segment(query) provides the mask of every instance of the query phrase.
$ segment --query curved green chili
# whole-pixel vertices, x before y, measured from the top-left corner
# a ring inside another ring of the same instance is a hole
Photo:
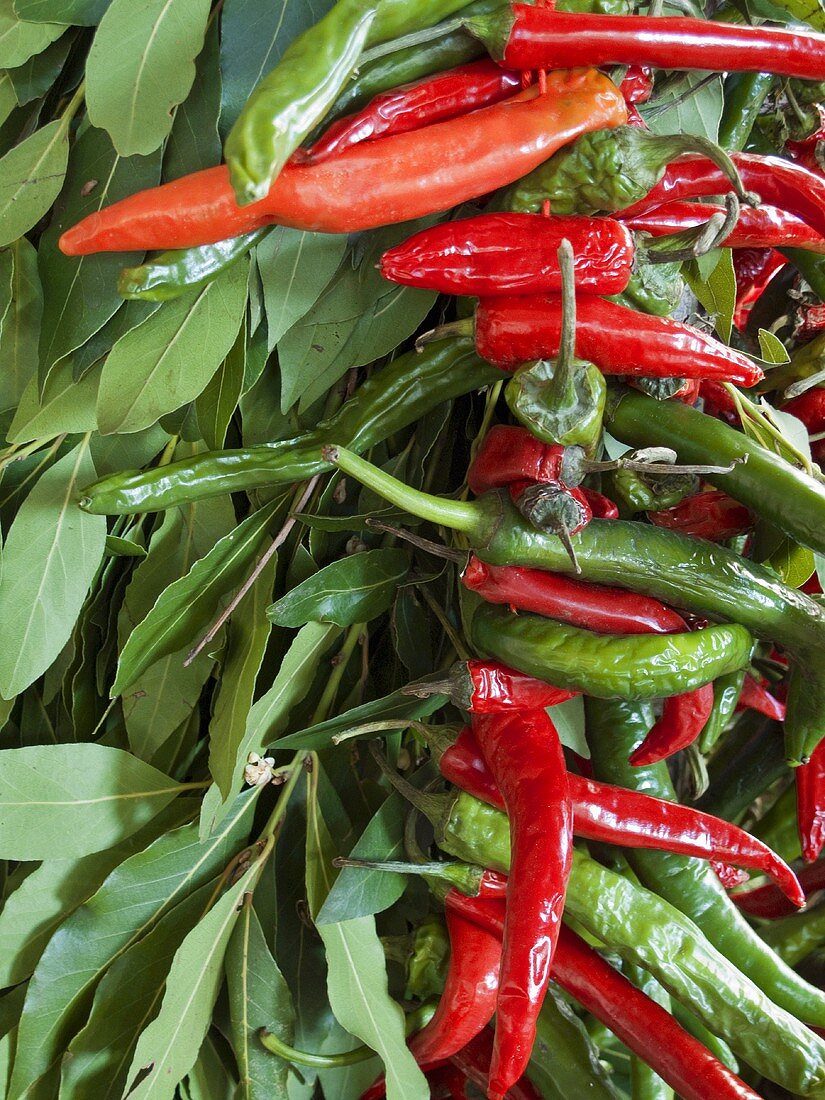
[[[825,994],[806,983],[768,949],[741,915],[706,862],[668,853],[628,849],[625,855],[646,888],[654,890],[693,921],[718,951],[736,962],[737,966],[778,1005],[808,1023],[825,1027]],[[616,701],[606,702],[585,699],[586,729],[595,777],[671,801],[676,799],[666,764],[662,763],[634,768],[628,762],[629,755],[644,738],[653,722],[653,712],[649,705]],[[722,1036],[737,1050],[728,1033]]]
[[[746,670],[742,668],[731,672],[714,682],[714,698],[712,711],[700,736],[699,746],[701,753],[710,753],[734,712],[742,691]]]
[[[730,151],[740,151],[745,148],[757,117],[766,98],[773,85],[775,78],[772,73],[733,73],[726,79],[724,87],[724,107],[719,126],[718,140],[721,146]]]
[[[618,1100],[618,1096],[598,1056],[598,1052],[581,1021],[572,1008],[551,986],[537,1021],[536,1039],[526,1075],[535,1083],[546,1100],[568,1100],[572,1097],[586,1097],[590,1100]]]
[[[726,673],[748,663],[752,647],[751,635],[739,625],[717,626],[682,634],[606,635],[582,629],[543,616],[526,613],[515,614],[507,608],[484,603],[474,610],[469,629],[471,642],[482,655],[495,658],[510,667],[564,689],[582,691],[594,697],[632,699],[661,698],[691,691]]]
[[[781,727],[752,710],[742,714],[708,766],[710,786],[696,804],[697,808],[732,821],[740,820],[745,811],[781,776],[787,774],[782,745]],[[792,831],[796,837],[795,812],[791,812]],[[787,859],[787,853],[783,851],[782,855]]]
[[[331,435],[346,442],[354,451],[366,450],[420,419],[438,405],[500,379],[500,373],[478,357],[470,340],[443,340],[428,346],[423,353],[409,352],[373,374],[329,420],[298,437],[267,445],[202,454],[192,459],[142,471],[121,472],[95,482],[84,490],[81,507],[94,514],[137,514],[156,511],[221,494],[300,481],[331,468],[321,457],[321,446]]]
[[[802,960],[825,944],[825,906],[819,905],[810,910],[776,921],[761,929],[759,933],[763,940],[790,966],[795,968]]]
[[[190,289],[202,287],[243,256],[271,231],[271,227],[265,227],[248,234],[207,245],[165,252],[139,266],[122,269],[118,283],[118,294],[127,299],[162,301],[174,299]]]
[[[712,462],[721,465],[746,458],[725,475],[708,475],[707,480],[775,525],[798,542],[820,553],[825,553],[825,489],[824,485],[721,421],[676,401],[659,402],[637,392],[624,391],[608,402],[604,420],[609,431],[631,447],[666,446],[675,449],[680,461],[694,464]]]

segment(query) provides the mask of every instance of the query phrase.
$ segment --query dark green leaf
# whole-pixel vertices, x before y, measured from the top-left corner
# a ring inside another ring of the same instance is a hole
[[[3,428],[7,428],[29,381],[37,375],[37,352],[43,306],[43,298],[37,267],[37,253],[25,237],[11,245],[8,254],[14,259],[10,287],[10,297],[0,330],[0,414],[3,418]]]
[[[217,164],[221,158],[221,144],[218,132],[218,121],[221,103],[218,22],[214,20],[204,39],[204,45],[196,63],[196,77],[191,93],[176,111],[173,126],[164,150],[164,178],[169,181]]]
[[[760,328],[758,332],[758,336],[760,348],[760,354],[763,360],[772,364],[780,364],[788,362],[790,357],[783,343],[771,332],[765,329]]]
[[[198,424],[204,441],[209,449],[218,450],[223,448],[228,427],[239,401],[243,384],[246,356],[246,326],[242,325],[235,342],[224,361],[205,389],[196,400]]]
[[[338,268],[347,246],[347,236],[343,235],[303,232],[285,227],[275,227],[257,247],[256,260],[262,283],[267,319],[268,346],[271,351],[287,330],[309,311],[315,303]]]
[[[19,68],[8,72],[15,94],[16,100],[20,105],[24,105],[41,96],[45,95],[59,75],[65,63],[68,52],[74,40],[74,34],[65,34],[41,53],[32,58]]]
[[[710,272],[703,271],[697,261],[684,266],[684,274],[690,288],[710,315],[722,340],[728,342],[730,338],[736,301],[736,281],[733,266],[731,249],[719,249],[713,254],[715,261]]]
[[[278,749],[321,749],[329,746],[334,736],[345,733],[364,723],[381,720],[422,718],[433,714],[447,702],[446,696],[434,695],[421,699],[398,690],[382,698],[374,700],[349,710],[343,714],[282,738],[277,744]]]
[[[283,627],[298,627],[310,621],[332,622],[342,627],[359,622],[367,622],[379,615],[390,606],[399,582],[405,577],[409,569],[409,557],[406,551],[398,549],[378,549],[357,554],[330,564],[299,585],[270,608],[267,613],[272,621]]]
[[[85,26],[93,26],[98,23],[111,0],[14,0],[14,7],[21,19],[37,22],[56,21],[62,24],[71,24]]]
[[[128,539],[107,534],[105,542],[105,550],[108,555],[118,557],[133,557],[142,558],[146,557],[146,551],[144,547]]]

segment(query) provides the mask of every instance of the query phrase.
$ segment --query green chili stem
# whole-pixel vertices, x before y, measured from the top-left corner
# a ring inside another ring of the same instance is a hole
[[[825,369],[822,369],[806,378],[800,379],[789,386],[782,395],[784,400],[789,400],[800,395],[808,390],[816,387],[825,382]]]
[[[475,503],[453,501],[435,497],[412,488],[376,467],[345,448],[334,446],[325,446],[322,452],[323,458],[387,500],[408,512],[432,523],[460,531],[469,536],[482,534],[482,517]]]
[[[393,39],[365,51],[361,55],[358,62],[358,67],[368,64],[386,56],[408,48],[415,47],[442,38],[451,33],[464,30],[466,21],[464,17],[442,22],[434,26]]]
[[[313,726],[325,720],[331,710],[344,673],[363,633],[365,628],[365,623],[356,623],[349,627],[343,643],[338,653],[333,659],[333,668],[309,724]]]
[[[751,421],[766,432],[771,439],[780,445],[778,452],[783,457],[789,456],[801,466],[812,477],[814,473],[810,458],[797,449],[782,433],[780,429],[769,419],[769,414],[763,413],[761,409],[730,383],[723,383],[736,405],[741,422],[745,428],[747,423]],[[782,448],[786,453],[782,454]]]
[[[416,724],[415,720],[407,719],[397,719],[371,722],[362,724],[347,732],[335,735],[330,739],[333,745],[337,745],[349,740],[360,739],[369,734],[381,732],[389,732],[407,729]]]
[[[292,1047],[272,1032],[263,1028],[257,1033],[261,1044],[271,1053],[288,1062],[319,1069],[330,1069],[346,1067],[377,1057],[376,1052],[366,1045],[357,1046],[353,1050],[329,1055],[318,1055]]]

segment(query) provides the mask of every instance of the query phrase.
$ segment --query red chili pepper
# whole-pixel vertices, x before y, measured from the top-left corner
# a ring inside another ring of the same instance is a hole
[[[823,740],[813,752],[808,763],[794,769],[797,803],[797,822],[803,857],[809,863],[817,859],[825,843],[825,740]]]
[[[739,417],[734,400],[722,383],[712,380],[702,380],[700,384],[700,395],[704,402],[706,412],[710,415],[720,416],[734,424],[739,424]]]
[[[555,705],[573,697],[578,693],[559,688],[528,676],[499,663],[472,659],[466,662],[468,681],[466,696],[466,709],[475,714],[497,713],[503,710],[544,708]]]
[[[262,201],[238,207],[225,165],[208,169],[130,197],[84,219],[61,236],[60,249],[69,256],[108,251],[186,248],[238,236],[272,223],[303,229],[337,233],[363,230],[404,221],[447,209],[510,183],[547,159],[554,151],[589,130],[619,125],[627,118],[624,100],[609,79],[593,70],[548,73],[545,95],[533,87],[503,102],[419,130],[353,146],[339,156],[315,165],[287,164]]]
[[[488,432],[470,466],[467,475],[467,483],[474,495],[481,495],[489,490],[506,486],[519,481],[525,481],[549,484],[563,482],[565,449],[559,445],[544,443],[523,427],[507,425],[495,425]]]
[[[825,252],[825,237],[799,218],[775,206],[761,205],[756,208],[743,206],[735,227],[722,243],[726,247],[736,249],[795,247],[821,253]],[[714,215],[727,213],[722,205],[679,201],[674,201],[620,218],[632,230],[646,232],[657,238],[705,224]]]
[[[585,497],[590,507],[593,518],[612,519],[619,519],[619,510],[616,504],[606,496],[601,493],[591,489],[584,487],[581,490]]]
[[[694,328],[671,319],[645,314],[591,295],[581,294],[577,299],[576,355],[596,365],[605,374],[638,375],[658,377],[712,378],[751,387],[763,377],[762,369],[748,357]],[[481,298],[476,312],[475,327],[477,351],[482,357],[501,369],[512,370],[528,360],[553,357],[558,354],[562,320],[561,298],[554,294],[532,297]]]
[[[671,508],[646,513],[648,519],[655,525],[696,537],[721,542],[751,530],[757,519],[749,509],[720,490],[707,490],[686,498]]]
[[[623,292],[631,277],[635,253],[634,240],[626,227],[614,219],[578,216],[552,217],[526,213],[495,213],[444,223],[423,230],[383,254],[381,262],[381,275],[394,282],[455,295],[490,296],[561,291],[561,271],[557,253],[562,240],[569,240],[573,250],[576,289],[606,296]]]
[[[728,72],[766,72],[812,80],[825,80],[825,35],[710,21],[688,17],[588,14],[559,12],[526,4],[513,4],[511,12],[468,20],[468,29],[483,40],[496,58],[510,69],[551,69],[564,65],[586,65],[636,64],[668,69],[712,69]]]
[[[512,711],[474,716],[473,729],[491,773],[502,794],[510,820],[511,861],[503,939],[498,1000],[496,1006],[496,1035],[488,1089],[488,1100],[500,1100],[523,1073],[530,1057],[535,1037],[536,1020],[546,994],[572,860],[572,816],[564,754],[555,727],[544,710]]]
[[[821,333],[825,327],[825,303],[803,305],[799,308],[797,325],[794,334],[794,339],[801,343],[806,342]]]
[[[467,589],[476,593],[488,602],[508,605],[518,610],[535,612],[581,627],[605,633],[673,633],[685,630],[684,619],[676,612],[652,598],[531,568],[488,565],[472,554],[460,579]]]
[[[815,434],[825,431],[825,388],[811,388],[782,406],[782,410],[795,416],[802,422],[811,434]]]
[[[825,180],[802,166],[781,158],[742,153],[732,153],[731,157],[739,172],[745,187],[759,194],[763,201],[795,215],[825,237]],[[686,156],[671,162],[659,182],[644,199],[625,210],[622,217],[633,216],[652,207],[678,200],[727,194],[731,189],[730,181],[709,159],[701,156]]]
[[[755,248],[753,249],[741,249],[733,254],[733,261],[737,290],[734,323],[740,331],[746,328],[752,307],[759,299],[772,281],[787,264],[786,258],[771,248]]]
[[[360,111],[342,118],[332,124],[300,159],[316,163],[338,154],[353,145],[391,135],[417,130],[434,123],[457,117],[501,101],[521,88],[521,73],[509,72],[489,60],[482,60],[439,73],[433,77],[400,86],[375,97]]]
[[[460,1051],[451,1058],[451,1062],[463,1073],[467,1080],[482,1090],[486,1089],[493,1055],[494,1043],[493,1031],[486,1028]],[[542,1100],[541,1094],[527,1077],[522,1077],[519,1081],[513,1084],[507,1092],[507,1100]]]
[[[768,691],[764,681],[759,683],[751,674],[746,674],[738,704],[736,709],[752,709],[776,721],[781,722],[785,720],[786,712],[786,704]]]
[[[731,890],[741,885],[748,881],[750,876],[745,872],[726,863],[715,860],[710,861],[712,869],[723,886],[727,890]]]
[[[627,103],[627,117],[626,124],[641,129],[648,129],[647,125],[643,117],[633,103]]]
[[[466,1087],[469,1079],[457,1066],[450,1062],[426,1074],[431,1090],[432,1100],[466,1100]]]
[[[726,864],[735,864],[769,875],[795,906],[803,905],[804,895],[794,873],[769,847],[740,828],[724,820],[683,805],[567,773],[573,816],[573,833],[583,838],[619,846],[662,850]],[[465,729],[439,759],[439,768],[445,779],[478,799],[504,810],[505,804],[472,731]]]
[[[701,383],[700,379],[688,379],[682,388],[673,395],[673,399],[678,400],[688,405],[694,405],[699,396]]]
[[[780,919],[795,913],[796,909],[775,885],[768,884],[752,890],[732,895],[732,900],[745,912],[752,916],[764,919]],[[799,870],[797,874],[798,880],[804,892],[806,899],[825,888],[825,860],[821,860]]]
[[[684,1031],[670,1014],[617,971],[570,929],[562,926],[554,961],[553,980],[614,1033],[632,1052],[641,1058],[675,1089],[683,1100],[759,1100],[756,1094],[694,1038]],[[491,906],[479,908],[476,900],[452,892],[447,903],[491,930],[503,927],[503,911],[494,912]]]
[[[620,90],[628,104],[634,104],[648,102],[653,90],[653,79],[651,69],[645,66],[630,65],[620,85]]]
[[[702,732],[713,709],[714,692],[712,683],[687,693],[666,698],[663,703],[662,715],[643,741],[630,757],[630,763],[635,766],[649,765],[657,762],[692,744]]]

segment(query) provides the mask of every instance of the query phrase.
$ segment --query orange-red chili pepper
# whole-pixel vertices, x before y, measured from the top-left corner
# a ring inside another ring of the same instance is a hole
[[[533,87],[501,103],[415,131],[359,144],[320,164],[290,163],[282,170],[264,200],[238,207],[225,165],[207,169],[135,195],[89,216],[61,235],[60,248],[68,256],[107,251],[187,248],[241,235],[270,224],[334,233],[359,231],[427,215],[490,192],[522,176],[562,146],[588,130],[619,125],[627,118],[624,100],[609,79],[592,69],[548,73],[545,95]]]

